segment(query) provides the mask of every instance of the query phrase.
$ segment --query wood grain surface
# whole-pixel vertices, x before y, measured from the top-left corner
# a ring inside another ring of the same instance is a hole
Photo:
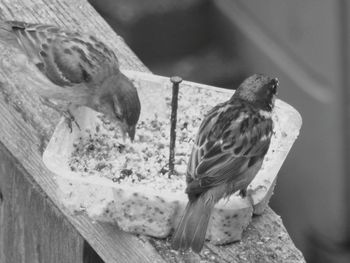
[[[188,261],[188,255],[182,255],[170,250],[168,241],[133,235],[120,231],[116,225],[96,223],[83,214],[75,215],[69,214],[60,203],[55,193],[57,187],[53,176],[43,164],[41,155],[59,119],[58,114],[41,104],[36,94],[31,92],[30,84],[18,80],[14,74],[9,74],[9,70],[18,71],[13,61],[19,56],[11,48],[0,45],[0,58],[8,67],[7,72],[0,68],[0,237],[0,262],[8,263],[19,262],[144,262],[181,262]],[[116,53],[123,69],[149,71],[119,37],[85,0],[34,0],[30,1],[20,0],[0,0],[0,18],[8,20],[20,20],[53,24],[66,28],[91,32],[107,43]],[[268,209],[263,216],[254,219],[242,242],[222,247],[207,245],[201,255],[202,262],[304,262],[302,255],[294,246],[280,219],[272,210]],[[191,255],[195,260],[199,260],[198,256]]]

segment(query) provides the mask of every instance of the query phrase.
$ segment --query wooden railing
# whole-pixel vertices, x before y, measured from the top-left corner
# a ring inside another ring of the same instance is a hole
[[[42,153],[59,119],[58,114],[41,104],[38,98],[25,83],[18,81],[0,69],[0,263],[22,263],[40,262],[50,263],[61,262],[112,262],[183,262],[183,256],[171,250],[168,240],[163,240],[129,234],[122,231],[113,225],[94,222],[84,214],[72,215],[61,205],[55,192],[57,187],[52,174],[42,162]],[[113,48],[119,59],[122,68],[143,71],[149,71],[119,37],[85,0],[35,0],[31,1],[11,0],[0,0],[1,19],[55,24],[64,28],[88,31],[96,35]],[[199,255],[203,262],[304,262],[302,255],[294,245],[284,227],[281,220],[270,208],[261,216],[255,217],[245,233],[242,241],[231,245],[220,247],[208,244],[206,252]],[[10,53],[6,47],[0,46],[0,57],[10,60],[15,55]]]

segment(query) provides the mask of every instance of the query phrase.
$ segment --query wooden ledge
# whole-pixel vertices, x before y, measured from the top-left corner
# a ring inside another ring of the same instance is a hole
[[[0,262],[119,262],[183,262],[183,256],[169,249],[169,241],[133,235],[123,232],[113,225],[94,222],[84,214],[73,215],[61,206],[55,193],[56,185],[53,176],[43,164],[41,155],[59,119],[58,114],[42,105],[36,95],[30,92],[31,88],[26,83],[20,82],[12,75],[7,74],[0,68],[0,223]],[[85,0],[35,0],[31,1],[11,0],[0,0],[1,18],[9,20],[24,20],[28,22],[36,22],[56,24],[66,28],[89,31],[98,36],[114,49],[124,69],[147,71],[147,69],[126,45],[122,39],[114,33],[107,24]],[[303,256],[293,244],[280,219],[272,210],[268,209],[262,216],[254,218],[242,241],[231,245],[219,247],[208,245],[201,255],[203,262],[304,262]],[[8,48],[0,46],[1,59],[10,59],[17,55],[10,53]]]

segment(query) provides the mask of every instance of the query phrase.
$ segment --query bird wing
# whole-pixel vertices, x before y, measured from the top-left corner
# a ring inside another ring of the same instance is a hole
[[[51,25],[32,24],[14,21],[5,22],[9,29],[16,39],[20,47],[41,72],[55,84],[61,86],[74,86],[78,84],[85,84],[95,86],[102,83],[106,78],[119,71],[118,61],[113,51],[100,41],[93,36],[82,34],[61,29]]]
[[[188,164],[187,189],[187,193],[201,193],[212,187],[216,186],[224,182],[235,180],[240,175],[264,157],[267,151],[269,146],[273,128],[272,119],[262,115],[250,105],[242,101],[236,100],[233,104],[225,103],[218,105],[211,110],[204,119],[199,129]]]

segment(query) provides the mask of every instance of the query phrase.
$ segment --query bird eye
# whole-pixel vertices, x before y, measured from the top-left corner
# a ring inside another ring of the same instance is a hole
[[[279,83],[277,78],[276,78],[272,80],[272,91],[275,96],[277,93],[277,88]]]

